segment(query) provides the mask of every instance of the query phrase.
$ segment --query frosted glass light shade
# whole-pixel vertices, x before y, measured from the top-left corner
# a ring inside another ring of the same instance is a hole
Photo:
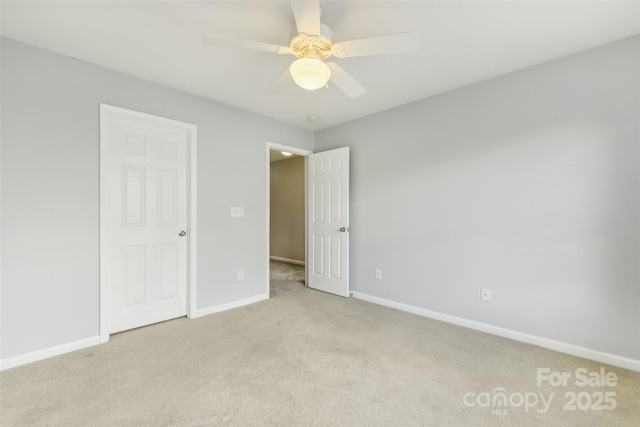
[[[293,62],[290,67],[290,73],[295,83],[299,86],[307,90],[316,90],[326,85],[331,75],[330,68],[321,60],[313,58],[302,58]]]

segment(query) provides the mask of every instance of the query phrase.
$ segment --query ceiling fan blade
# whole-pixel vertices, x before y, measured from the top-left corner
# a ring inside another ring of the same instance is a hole
[[[319,0],[310,0],[308,1],[291,1],[291,6],[293,11],[298,32],[310,35],[320,35],[320,5]]]
[[[333,53],[336,57],[341,58],[398,53],[417,51],[419,48],[419,39],[417,31],[410,32],[353,40],[333,44]]]
[[[201,40],[205,43],[213,45],[229,47],[249,49],[254,50],[282,54],[289,54],[291,50],[287,47],[267,43],[241,40],[218,37],[203,35]]]
[[[291,84],[292,78],[290,73],[289,66],[283,73],[266,88],[264,92],[268,94],[277,94],[282,92],[285,88]]]
[[[361,85],[350,75],[342,68],[335,63],[327,63],[331,70],[331,74],[330,81],[332,82],[350,98],[355,98],[363,95],[367,90]]]

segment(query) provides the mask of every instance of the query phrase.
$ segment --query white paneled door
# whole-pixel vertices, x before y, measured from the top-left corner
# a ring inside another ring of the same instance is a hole
[[[307,156],[307,174],[308,220],[307,253],[308,287],[346,297],[349,295],[349,147],[318,153]]]
[[[109,115],[103,124],[102,137],[107,139],[103,152],[107,157],[107,178],[103,189],[107,195],[106,217],[109,258],[108,272],[109,300],[109,332],[113,333],[187,315],[187,222],[188,184],[187,177],[188,131],[124,116]]]

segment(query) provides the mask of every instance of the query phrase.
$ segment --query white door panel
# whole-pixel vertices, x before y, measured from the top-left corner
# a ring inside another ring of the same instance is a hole
[[[308,242],[308,277],[309,287],[342,296],[349,297],[349,264],[348,260],[349,236],[349,147],[308,155],[307,178],[309,205]]]
[[[110,333],[117,332],[186,315],[187,309],[187,236],[182,237],[178,234],[187,228],[187,150],[188,136],[186,131],[131,119],[110,116],[107,123],[108,161],[108,176],[106,187],[108,198],[108,218],[110,246]]]

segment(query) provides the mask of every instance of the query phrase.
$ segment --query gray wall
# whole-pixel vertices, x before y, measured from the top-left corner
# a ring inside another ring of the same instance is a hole
[[[351,284],[354,291],[640,360],[640,40],[639,36],[434,97],[316,133],[316,151],[348,145],[351,149]],[[264,293],[266,275],[266,247],[265,140],[313,150],[314,136],[309,132],[224,105],[6,39],[1,39],[2,238],[1,359],[98,335],[99,122],[98,106],[101,102],[198,124],[199,309]],[[244,206],[246,218],[230,220],[229,206]],[[479,302],[479,287],[492,288],[493,303]],[[237,284],[234,272],[245,269],[246,281]],[[383,281],[373,280],[373,268],[383,268]]]
[[[6,358],[99,335],[99,103],[105,103],[196,124],[198,128],[198,308],[205,308],[264,293],[266,280],[266,190],[264,182],[268,166],[265,158],[266,140],[312,150],[313,133],[215,102],[157,85],[93,65],[3,38],[1,42],[2,200],[2,234],[1,358]],[[232,220],[229,216],[229,206],[245,206],[245,218]],[[236,283],[236,270],[245,270],[245,281]]]
[[[295,157],[278,161],[271,162],[270,189],[270,255],[305,262],[305,157]]]
[[[630,358],[640,358],[640,37],[635,37],[453,91],[316,133],[316,152],[342,146],[351,146],[351,287],[355,291],[452,315]],[[481,286],[493,290],[493,303],[482,303],[479,297]],[[373,280],[375,267],[383,269],[383,281]]]

